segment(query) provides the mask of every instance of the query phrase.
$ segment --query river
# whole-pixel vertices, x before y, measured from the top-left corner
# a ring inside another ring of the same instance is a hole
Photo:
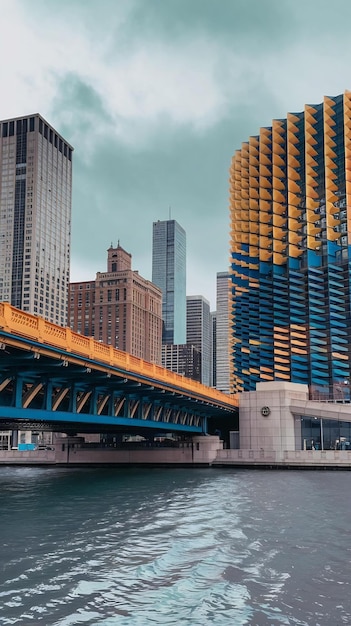
[[[0,580],[0,625],[87,626],[211,626],[272,625],[337,626],[351,623],[351,503],[350,492],[351,476],[350,472],[164,468],[71,468],[0,467],[0,518],[1,540]]]

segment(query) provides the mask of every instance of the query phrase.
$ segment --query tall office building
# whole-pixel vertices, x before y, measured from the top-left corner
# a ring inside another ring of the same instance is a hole
[[[230,393],[230,372],[229,343],[229,278],[230,276],[228,272],[217,272],[216,307],[217,307],[216,316],[216,388],[226,393]]]
[[[161,364],[162,318],[162,295],[160,289],[149,281],[141,277],[138,272],[132,270],[132,256],[118,244],[116,248],[112,246],[108,249],[107,272],[97,272],[95,281],[87,281],[70,284],[69,312],[70,325],[73,330],[101,341],[150,362]]]
[[[288,114],[286,119],[273,120],[271,127],[261,128],[258,136],[250,137],[234,155],[231,167],[231,277],[232,283],[233,391],[254,389],[257,381],[278,380],[309,384],[313,398],[348,393],[350,383],[351,331],[350,317],[351,205],[351,92],[335,97],[325,97],[322,104],[306,105],[303,112]]]
[[[39,114],[26,117],[0,121],[0,301],[8,301],[14,306],[30,313],[37,314],[54,323],[67,326],[68,291],[70,264],[72,163],[73,148]]]
[[[211,352],[210,367],[210,387],[216,387],[216,381],[217,377],[216,368],[216,330],[217,316],[216,311],[210,312],[210,348]]]
[[[186,334],[187,344],[195,346],[201,355],[201,382],[209,387],[210,383],[211,360],[210,316],[210,306],[207,299],[200,295],[198,296],[187,296],[186,301],[187,321]]]
[[[160,288],[162,292],[163,343],[186,344],[186,234],[183,228],[174,220],[167,221],[158,221],[153,223],[152,277],[152,282]]]

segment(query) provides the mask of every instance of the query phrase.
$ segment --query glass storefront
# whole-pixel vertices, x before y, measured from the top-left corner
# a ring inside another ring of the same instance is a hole
[[[351,450],[351,422],[346,422],[337,420],[303,417],[302,416],[295,419],[296,433],[296,449],[307,450]]]

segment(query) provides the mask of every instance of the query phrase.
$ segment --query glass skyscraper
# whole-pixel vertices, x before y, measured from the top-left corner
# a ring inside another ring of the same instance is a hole
[[[351,92],[335,97],[325,97],[322,104],[305,106],[304,112],[288,114],[286,119],[273,120],[271,127],[261,128],[259,135],[250,137],[235,154],[232,160],[230,182],[231,204],[231,293],[232,391],[253,390],[258,381],[283,380],[308,384],[313,398],[348,396],[350,383],[351,329],[350,301],[351,287]]]
[[[72,147],[39,114],[26,117],[0,121],[0,301],[6,301],[18,308],[41,316],[50,321],[63,326],[67,325],[68,292],[70,263],[72,165]]]
[[[180,344],[186,344],[186,234],[183,228],[174,220],[153,222],[152,276],[152,282],[162,290],[163,343]]]

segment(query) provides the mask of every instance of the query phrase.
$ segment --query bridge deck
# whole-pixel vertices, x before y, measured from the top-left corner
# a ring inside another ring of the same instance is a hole
[[[0,418],[30,420],[40,419],[47,422],[63,421],[84,424],[89,428],[105,426],[141,426],[197,432],[203,430],[208,417],[231,417],[238,406],[237,397],[227,395],[170,371],[99,342],[71,331],[19,310],[6,303],[0,303],[0,380]]]

